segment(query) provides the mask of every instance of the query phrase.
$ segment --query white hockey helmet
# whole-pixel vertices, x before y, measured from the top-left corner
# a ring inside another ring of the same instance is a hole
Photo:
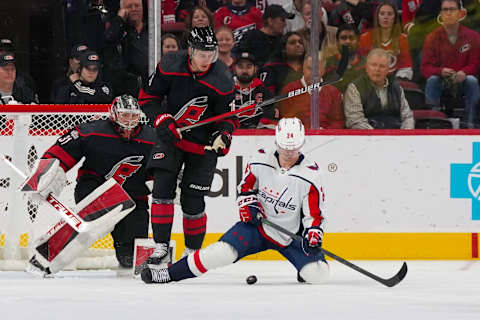
[[[302,147],[305,141],[305,130],[303,125],[300,119],[295,117],[293,118],[281,118],[276,127],[275,134],[275,140],[278,147],[285,150],[294,150],[298,149]]]
[[[111,121],[115,123],[122,128],[128,130],[134,129],[138,125],[142,112],[138,103],[136,99],[129,95],[125,94],[115,98],[109,110],[110,116]]]

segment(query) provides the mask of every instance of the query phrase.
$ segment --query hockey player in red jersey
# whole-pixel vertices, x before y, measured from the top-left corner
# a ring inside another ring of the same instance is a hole
[[[57,142],[45,152],[40,161],[51,162],[47,169],[40,173],[41,164],[27,179],[38,176],[38,183],[35,192],[37,197],[46,198],[49,194],[58,195],[66,184],[65,173],[83,159],[83,163],[79,169],[74,194],[75,202],[79,203],[107,180],[113,177],[135,202],[136,208],[116,224],[108,225],[92,234],[86,232],[78,233],[70,225],[65,224],[53,234],[47,234],[36,241],[33,255],[26,270],[45,275],[57,272],[76,258],[95,241],[111,231],[117,259],[121,267],[132,267],[134,238],[146,238],[148,234],[149,215],[147,197],[150,191],[144,183],[152,177],[147,173],[147,164],[155,139],[154,129],[140,123],[141,110],[135,98],[125,95],[115,98],[110,108],[110,119],[94,121],[80,124],[57,140]],[[81,217],[86,221],[93,221],[101,217],[100,213],[95,217]]]
[[[151,221],[156,248],[147,264],[158,264],[166,262],[171,258],[167,255],[174,215],[174,200],[178,176],[183,164],[184,168],[181,184],[180,202],[183,213],[183,228],[185,237],[186,253],[200,248],[205,235],[207,218],[204,198],[210,189],[218,156],[223,156],[228,153],[231,141],[231,136],[238,123],[237,119],[225,119],[180,133],[177,129],[232,110],[234,94],[234,84],[230,73],[225,65],[217,62],[218,48],[216,37],[211,27],[193,27],[188,40],[188,51],[165,54],[148,84],[139,94],[139,102],[156,129],[158,140],[152,152],[149,165],[153,169],[154,181],[151,217]],[[162,98],[166,96],[166,102],[162,103]]]
[[[239,185],[237,201],[241,223],[237,223],[224,234],[218,242],[197,251],[181,259],[167,268],[157,269],[143,269],[141,276],[145,283],[165,283],[199,276],[209,270],[233,263],[248,255],[271,249],[278,251],[298,270],[298,280],[316,284],[325,282],[328,276],[329,267],[320,251],[325,223],[325,198],[322,174],[317,164],[299,151],[305,141],[304,126],[298,118],[283,118],[278,123],[275,134],[276,150],[269,152],[261,148],[254,158],[247,164],[243,179]],[[301,243],[278,231],[262,221],[263,217],[293,233],[302,232],[303,236]]]

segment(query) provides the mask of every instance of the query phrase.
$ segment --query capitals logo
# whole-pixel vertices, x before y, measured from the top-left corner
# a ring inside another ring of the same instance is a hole
[[[116,164],[113,167],[109,173],[105,177],[105,179],[114,178],[122,186],[126,179],[130,177],[140,169],[142,165],[141,163],[144,157],[145,156],[130,156],[125,158],[121,160]]]
[[[194,124],[199,121],[201,117],[207,109],[208,103],[208,96],[202,96],[193,98],[184,105],[178,112],[174,117],[176,119],[176,123],[181,127],[188,126]]]
[[[265,186],[258,191],[258,195],[263,199],[265,203],[274,205],[272,206],[276,214],[283,214],[287,212],[284,210],[289,210],[294,211],[298,208],[296,204],[292,203],[293,197],[290,197],[287,201],[285,195],[289,187],[286,187],[281,193],[269,188]]]

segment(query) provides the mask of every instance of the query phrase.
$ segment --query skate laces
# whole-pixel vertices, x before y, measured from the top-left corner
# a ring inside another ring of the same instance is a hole
[[[162,283],[166,283],[171,281],[169,273],[167,268],[164,268],[160,269],[150,269],[152,276],[152,280],[153,282]]]
[[[168,251],[168,245],[165,243],[157,243],[153,252],[152,257],[162,258],[167,255]]]

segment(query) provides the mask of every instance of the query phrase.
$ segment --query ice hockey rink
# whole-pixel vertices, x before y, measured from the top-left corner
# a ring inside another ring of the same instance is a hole
[[[0,272],[0,320],[27,319],[80,319],[84,320],[103,319],[290,319],[300,320],[325,319],[435,319],[480,319],[480,261],[407,261],[409,270],[404,280],[395,287],[389,288],[339,263],[330,261],[330,279],[327,284],[315,286],[297,283],[295,269],[285,261],[241,261],[236,264],[217,270],[211,271],[202,277],[169,284],[146,285],[141,280],[119,275],[114,270],[88,271],[66,271],[59,273],[56,279],[44,279],[34,278],[23,272]],[[354,263],[371,272],[386,278],[395,274],[401,267],[402,261],[354,261]],[[253,285],[246,284],[245,278],[254,273],[259,281]]]

